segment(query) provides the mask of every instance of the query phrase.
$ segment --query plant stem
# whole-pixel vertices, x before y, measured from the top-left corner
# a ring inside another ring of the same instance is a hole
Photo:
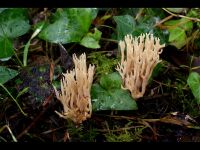
[[[21,67],[23,67],[23,65],[16,53],[14,50],[14,53]]]
[[[4,125],[4,126],[0,128],[0,133],[6,128],[7,128],[11,135],[14,142],[18,142],[16,138],[13,134],[9,126],[8,125]]]
[[[17,105],[21,112],[24,116],[28,116],[27,115],[22,109],[15,98],[14,98],[4,85],[0,83],[0,85],[9,95]]]
[[[117,43],[119,42],[116,40],[105,38],[101,38],[101,40],[112,42]]]

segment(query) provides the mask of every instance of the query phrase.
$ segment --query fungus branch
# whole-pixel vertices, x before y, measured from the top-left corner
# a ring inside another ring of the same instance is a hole
[[[164,44],[160,45],[160,39],[153,36],[153,34],[142,34],[138,37],[133,38],[132,35],[126,35],[124,41],[119,41],[119,45],[121,49],[121,63],[119,63],[116,69],[120,74],[122,78],[123,82],[122,88],[127,89],[131,92],[132,97],[136,99],[141,97],[144,95],[147,84],[153,70],[157,64],[161,61],[159,58],[159,54],[163,53],[162,52],[162,48],[166,45]]]
[[[93,79],[94,71],[95,66],[91,65],[90,64],[88,69],[87,70],[86,57],[85,53],[81,55],[79,59],[77,57],[74,53],[73,56],[73,61],[75,65],[74,69],[63,74],[64,77],[61,80],[61,93],[60,93],[55,89],[56,96],[58,100],[62,103],[64,110],[64,112],[60,113],[56,111],[57,114],[61,117],[66,119],[70,119],[76,123],[81,123],[86,119],[91,117],[92,109],[90,93],[90,91]]]

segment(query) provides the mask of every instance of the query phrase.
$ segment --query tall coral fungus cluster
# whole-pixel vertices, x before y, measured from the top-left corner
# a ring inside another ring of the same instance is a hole
[[[116,69],[122,77],[123,83],[122,88],[127,89],[131,92],[132,97],[135,99],[139,98],[143,96],[150,77],[155,66],[161,61],[159,57],[165,44],[160,45],[160,39],[153,36],[153,34],[142,34],[138,37],[133,38],[132,35],[126,35],[124,41],[120,41],[119,45],[121,49],[121,61],[118,65]],[[73,70],[63,74],[64,77],[61,80],[61,94],[55,89],[56,96],[58,100],[62,103],[64,110],[62,113],[56,112],[60,117],[67,119],[71,119],[75,123],[79,124],[86,120],[86,119],[91,117],[92,112],[92,108],[90,92],[93,80],[95,66],[90,64],[88,70],[87,67],[86,60],[86,56],[84,52],[78,59],[74,53],[73,57],[73,61],[76,67]]]
[[[153,36],[153,34],[141,34],[139,37],[133,38],[132,35],[126,35],[124,41],[119,41],[119,45],[121,49],[121,64],[120,62],[116,69],[120,74],[122,78],[123,82],[123,88],[128,89],[131,93],[132,97],[136,99],[141,97],[144,95],[147,84],[153,70],[157,64],[161,61],[158,55],[162,53],[162,49],[165,45],[166,44],[160,45],[160,39]]]
[[[68,119],[68,118],[72,120],[76,123],[82,123],[82,121],[86,120],[86,119],[91,117],[92,109],[91,99],[90,95],[90,91],[93,79],[94,71],[95,66],[91,65],[90,64],[88,70],[87,68],[86,61],[86,57],[85,53],[81,55],[79,59],[77,57],[74,53],[73,57],[73,61],[75,65],[75,67],[73,70],[63,74],[64,77],[62,78],[61,83],[61,93],[60,93],[55,89],[56,96],[58,100],[62,103],[64,110],[62,114],[56,111],[57,114],[61,117]]]

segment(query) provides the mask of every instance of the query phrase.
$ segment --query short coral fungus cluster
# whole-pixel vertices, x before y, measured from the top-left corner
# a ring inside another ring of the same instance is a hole
[[[62,114],[56,111],[59,116],[68,119],[68,118],[72,120],[76,123],[81,123],[86,119],[91,117],[92,109],[91,99],[90,95],[90,91],[93,79],[94,71],[95,67],[93,65],[89,65],[89,67],[87,70],[86,57],[85,53],[81,55],[79,59],[77,57],[74,53],[73,57],[73,61],[75,65],[75,67],[73,70],[63,74],[64,77],[62,78],[61,83],[61,93],[60,93],[55,89],[56,96],[58,100],[62,103],[64,110]]]
[[[128,89],[131,93],[132,97],[136,99],[141,97],[144,95],[147,84],[153,70],[157,64],[161,61],[159,58],[159,54],[161,54],[162,50],[162,49],[165,45],[166,44],[160,45],[160,39],[153,36],[153,34],[141,34],[139,37],[133,38],[132,35],[126,35],[124,41],[119,41],[119,45],[121,49],[121,63],[117,66],[117,70],[120,74],[122,78],[123,82],[123,88]]]

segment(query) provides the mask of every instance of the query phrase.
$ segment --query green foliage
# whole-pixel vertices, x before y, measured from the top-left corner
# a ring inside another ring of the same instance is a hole
[[[144,8],[144,13],[143,11],[144,14],[141,18],[141,20],[144,20],[142,21],[143,23],[145,19],[146,21],[144,22],[148,22],[148,21],[153,23],[152,25],[154,25],[155,21],[154,23],[151,21],[153,20],[151,19],[156,17],[158,19],[162,19],[166,17],[165,12],[161,9],[163,8]]]
[[[135,17],[138,13],[140,10],[140,9],[144,9],[142,8],[120,8],[118,11],[120,15],[130,15]]]
[[[87,35],[83,37],[83,38],[80,42],[80,44],[88,48],[100,48],[99,41],[101,37],[101,33],[102,34],[97,28],[93,29],[96,31],[93,33],[89,33],[91,32],[87,33]]]
[[[4,66],[0,66],[0,83],[3,84],[10,80],[16,76],[18,75],[18,71],[8,68]]]
[[[99,38],[100,40],[101,32],[96,29],[95,28],[95,33],[90,33],[89,31],[92,21],[96,18],[97,14],[97,9],[91,8],[65,8],[63,9],[57,9],[56,13],[53,16],[52,20],[50,20],[49,24],[48,22],[42,31],[39,35],[40,38],[53,43],[60,43],[65,44],[73,42],[81,43],[80,44],[89,48],[99,48],[98,42]]]
[[[170,20],[164,23],[164,25],[166,25],[170,33],[169,38],[170,45],[172,45],[178,48],[179,49],[183,47],[185,44],[186,46],[187,40],[187,36],[186,32],[191,32],[193,28],[193,24],[191,20],[184,18],[180,18],[182,19],[174,20]]]
[[[118,73],[114,72],[109,74],[108,74],[104,76],[100,79],[100,84],[104,89],[109,90],[115,88],[121,88],[122,82],[121,78]]]
[[[132,16],[128,15],[118,16],[114,16],[113,18],[117,25],[116,30],[117,38],[118,40],[122,40],[126,34],[132,34],[135,38],[135,36],[139,36],[140,34],[145,33],[153,32],[153,34],[161,39],[161,43],[167,43],[168,38],[168,34],[165,30],[161,30],[154,27],[154,26],[158,20],[165,16],[164,15],[162,11],[162,14],[160,9],[144,9],[145,16],[142,16],[141,19],[136,20],[138,21],[136,22]]]
[[[67,126],[70,137],[70,141],[73,142],[83,141],[86,142],[95,142],[95,139],[98,134],[98,133],[95,128],[93,128],[90,124],[89,126],[87,130],[86,130],[82,124],[79,126],[78,127],[73,124],[73,122],[70,122],[68,121],[69,124]]]
[[[117,64],[118,64],[118,60],[114,58],[109,58],[105,56],[107,55],[100,53],[102,52],[91,52],[88,57],[92,63],[93,64],[94,64],[96,68],[95,69],[95,75],[98,77],[104,74],[106,74],[110,73],[114,71]]]
[[[7,9],[10,9],[8,8],[0,8],[0,13]]]
[[[39,24],[37,28],[35,30],[28,42],[26,44],[24,48],[23,61],[23,65],[26,66],[27,66],[27,61],[28,51],[30,44],[31,40],[39,34],[39,33],[42,29],[44,25],[44,23],[40,24]]]
[[[108,142],[133,142],[134,140],[133,136],[134,136],[131,132],[125,131],[124,132],[124,133],[117,134],[113,133],[111,133],[105,134],[106,140]]]
[[[199,16],[200,12],[200,8],[191,8],[187,15],[189,17],[200,18],[200,14]],[[198,23],[199,23],[199,22],[198,21]]]
[[[15,38],[20,36],[24,34],[28,31],[30,27],[28,18],[27,13],[27,9],[20,9],[15,8],[17,9],[7,9],[0,13],[0,27],[1,25],[0,32],[0,37],[2,37]]]
[[[154,27],[160,20],[165,18],[166,17],[163,10],[160,8],[144,8],[143,13],[144,14],[140,17],[138,19],[137,27],[133,33],[134,36],[138,36],[142,33],[147,33],[149,32],[155,34],[153,35],[160,38],[160,40],[161,44],[166,43],[166,44],[168,43],[168,39],[169,33],[165,30],[159,29],[161,28]]]
[[[185,31],[180,28],[176,28],[174,29],[169,29],[170,34],[169,39],[170,44],[173,45],[179,49],[183,47],[186,43],[187,37],[185,33]]]
[[[165,65],[161,62],[162,63],[158,63],[155,68],[154,68],[151,76],[148,82],[149,82],[153,81],[151,80],[163,73],[165,69],[164,66]]]
[[[92,103],[93,109],[94,111],[107,110],[137,110],[137,105],[135,101],[132,98],[130,94],[127,90],[123,90],[120,85],[122,82],[121,76],[116,72],[102,76],[100,80],[100,84],[93,84],[92,88],[91,89],[91,94],[93,105]]]
[[[5,9],[1,11],[0,16],[0,48],[2,51],[0,54],[0,59],[4,58],[8,58],[12,56],[14,53],[12,41],[11,39],[16,38],[20,36],[25,34],[30,28],[29,22],[27,14],[27,9],[20,9],[14,8],[16,9]]]
[[[181,13],[185,11],[186,11],[187,8],[165,8],[171,12],[176,13]]]
[[[187,82],[193,94],[196,99],[198,104],[200,104],[200,75],[199,74],[195,72],[191,72],[189,75],[188,80],[187,78]]]
[[[124,15],[122,16],[115,16],[113,17],[116,23],[117,23],[117,27],[116,27],[118,40],[123,40],[124,36],[133,32],[134,29],[136,24],[132,16],[128,15]]]
[[[131,131],[125,130],[123,130],[120,132],[115,133],[111,131],[110,132],[105,134],[106,140],[109,142],[140,142],[141,140],[141,135],[145,127],[139,127],[135,128],[135,129]]]
[[[0,59],[3,61],[10,59],[10,58],[14,53],[12,41],[8,38],[6,37],[0,37],[0,47],[1,51],[0,55]]]
[[[28,115],[22,110],[22,109],[17,100],[17,98],[16,100],[4,85],[0,83],[0,87],[2,87],[8,94],[16,104],[20,110],[23,115],[26,116]]]

